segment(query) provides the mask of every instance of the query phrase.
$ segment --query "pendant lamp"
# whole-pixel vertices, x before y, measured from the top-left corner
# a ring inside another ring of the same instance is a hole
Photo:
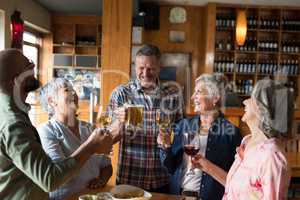
[[[244,45],[246,39],[247,31],[247,23],[246,10],[239,10],[237,11],[236,26],[236,41],[239,46]]]

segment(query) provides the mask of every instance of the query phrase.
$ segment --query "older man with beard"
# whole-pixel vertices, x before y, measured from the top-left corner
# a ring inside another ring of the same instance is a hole
[[[39,82],[35,79],[33,70],[34,64],[27,59],[21,52],[15,49],[0,51],[0,146],[0,200],[23,200],[27,199],[34,200],[48,199],[48,192],[54,190],[77,174],[80,169],[92,154],[97,153],[109,153],[112,146],[112,137],[108,135],[102,134],[100,130],[96,129],[86,141],[78,149],[65,159],[60,161],[54,162],[49,158],[43,150],[37,131],[32,125],[28,116],[29,105],[25,105],[25,100],[29,92],[36,90],[39,86]]]

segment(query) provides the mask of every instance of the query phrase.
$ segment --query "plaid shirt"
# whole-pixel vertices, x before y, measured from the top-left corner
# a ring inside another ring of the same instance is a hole
[[[132,80],[125,85],[118,86],[113,92],[111,96],[110,103],[108,107],[108,112],[114,117],[113,110],[118,107],[122,106],[126,103],[132,105],[142,105],[144,106],[142,129],[135,131],[133,135],[126,131],[120,142],[118,167],[117,176],[117,182],[121,184],[129,184],[144,188],[145,189],[156,189],[169,184],[169,176],[167,170],[162,164],[160,160],[159,150],[157,144],[158,129],[156,125],[156,120],[157,109],[159,109],[171,119],[172,123],[182,118],[183,116],[183,100],[181,90],[179,87],[175,87],[176,84],[159,84],[151,95],[146,95],[143,90],[138,80]]]

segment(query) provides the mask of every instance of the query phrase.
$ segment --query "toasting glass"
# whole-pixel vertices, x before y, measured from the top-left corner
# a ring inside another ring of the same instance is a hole
[[[101,109],[99,114],[96,120],[96,127],[100,128],[102,133],[103,131],[105,135],[106,134],[110,134],[111,129],[110,127],[112,123],[112,119],[111,115],[107,112],[103,112],[102,109]],[[113,150],[111,150],[109,154],[105,155],[101,154],[99,155],[108,156],[112,156],[113,152]]]
[[[170,116],[164,113],[162,113],[160,109],[157,109],[156,114],[156,123],[159,129],[164,135],[164,136],[169,137],[170,142],[172,145],[174,138],[174,133],[171,127],[171,121]],[[166,137],[162,138],[162,145],[165,146],[169,145],[170,144],[166,144],[166,142],[165,138]]]

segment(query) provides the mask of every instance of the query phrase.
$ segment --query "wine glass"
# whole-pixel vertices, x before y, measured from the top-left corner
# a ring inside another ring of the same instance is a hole
[[[97,120],[97,126],[98,124],[99,128],[103,128],[105,132],[108,132],[109,130],[109,126],[111,125],[112,121],[112,117],[107,113],[101,113],[100,117]]]
[[[96,127],[100,128],[105,134],[110,134],[110,126],[112,123],[112,116],[107,112],[102,112],[102,109],[97,117],[96,122]],[[113,154],[113,150],[111,150],[109,154],[105,155],[101,154],[97,154],[97,155],[102,156],[112,156]]]
[[[196,156],[200,149],[199,144],[199,139],[196,138],[196,134],[192,133],[184,133],[184,139],[183,137],[184,147],[184,151],[189,157],[190,155],[191,162],[193,156]],[[195,168],[190,168],[190,169],[189,173],[194,174],[195,174],[194,169]]]
[[[171,120],[169,115],[162,113],[160,109],[157,109],[156,114],[156,124],[157,124],[160,131],[166,136],[170,138],[170,144],[172,144],[174,139],[174,133],[171,127]],[[164,147],[168,147],[169,144],[166,144],[166,142],[165,138],[166,137],[162,138],[162,146]]]

